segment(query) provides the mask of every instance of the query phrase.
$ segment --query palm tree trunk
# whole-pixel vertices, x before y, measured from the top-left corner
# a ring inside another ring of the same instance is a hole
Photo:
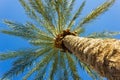
[[[69,35],[68,35],[64,37],[63,42],[63,43],[65,47],[79,58],[79,60],[89,65],[90,65],[91,68],[98,72],[101,76],[106,77],[110,80],[120,80],[120,40],[112,39],[100,39],[86,38],[80,37]]]

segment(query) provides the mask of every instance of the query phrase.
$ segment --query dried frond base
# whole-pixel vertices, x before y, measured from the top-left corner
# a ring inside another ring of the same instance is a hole
[[[68,49],[64,46],[63,41],[62,41],[65,36],[70,35],[76,36],[78,34],[75,32],[70,32],[70,30],[68,29],[64,30],[63,31],[63,32],[57,35],[55,39],[55,44],[54,44],[56,48],[58,48],[62,50],[60,51],[66,52],[67,51],[71,53]]]

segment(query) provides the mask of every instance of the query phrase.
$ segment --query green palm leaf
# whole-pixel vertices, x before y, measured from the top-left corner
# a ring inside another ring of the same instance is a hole
[[[120,32],[111,32],[106,31],[102,32],[97,33],[99,32],[95,33],[97,32],[95,32],[87,36],[87,37],[92,38],[111,38],[115,36],[120,34]]]
[[[81,27],[85,24],[90,22],[90,21],[95,19],[96,18],[101,14],[107,10],[108,10],[109,6],[110,6],[116,1],[114,0],[110,0],[101,5],[97,8],[94,10],[84,18],[83,19],[76,28],[75,31],[79,33],[80,29],[80,27]]]
[[[54,58],[55,57],[53,61],[53,63],[51,69],[50,76],[50,80],[53,80],[54,76],[55,72],[56,73],[58,61],[58,54],[55,54]]]
[[[27,75],[24,76],[23,80],[27,80],[28,77],[32,75],[32,73],[33,73],[37,70],[39,69],[50,61],[51,57],[57,52],[53,50],[47,55],[45,56],[44,57],[33,69],[29,71]]]
[[[70,54],[67,53],[67,57],[70,68],[73,73],[73,79],[76,80],[74,79],[78,80],[82,80],[81,79],[78,74],[75,62],[74,61]]]
[[[80,6],[78,10],[73,17],[68,26],[68,29],[72,29],[71,28],[74,22],[79,16],[80,15],[82,10],[83,10],[83,8],[85,5],[85,1],[84,1],[81,6]]]

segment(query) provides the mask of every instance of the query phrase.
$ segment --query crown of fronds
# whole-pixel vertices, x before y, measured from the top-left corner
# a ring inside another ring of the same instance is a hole
[[[62,80],[81,80],[82,78],[80,74],[77,72],[79,72],[78,67],[82,68],[83,69],[94,79],[101,78],[94,71],[89,68],[89,65],[87,65],[79,61],[78,60],[73,54],[69,54],[69,52],[63,52],[58,48],[56,48],[54,43],[57,36],[67,29],[71,31],[72,32],[76,32],[78,35],[84,32],[83,26],[88,23],[95,19],[102,13],[106,11],[109,7],[115,0],[108,0],[91,12],[77,23],[74,23],[81,17],[79,17],[84,7],[86,2],[84,1],[82,2],[77,11],[73,13],[74,5],[76,0],[20,0],[20,2],[24,8],[27,14],[34,22],[29,22],[29,21],[24,24],[19,23],[7,20],[5,20],[5,23],[11,28],[8,30],[2,30],[3,33],[21,37],[29,41],[29,43],[37,47],[38,48],[32,49],[15,51],[13,52],[9,52],[5,54],[0,54],[0,60],[5,60],[15,58],[15,61],[14,61],[11,69],[4,74],[2,79],[6,78],[10,78],[24,72],[27,74],[23,76],[23,80],[27,80],[30,76],[35,75],[33,80],[57,80],[55,79]],[[95,33],[88,36],[86,37],[94,37],[92,38],[99,37],[107,37],[118,33],[111,32],[111,35],[107,35],[110,33],[108,32],[105,32],[101,33]]]

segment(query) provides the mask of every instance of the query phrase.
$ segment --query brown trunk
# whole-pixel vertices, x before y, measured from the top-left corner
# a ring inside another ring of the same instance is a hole
[[[101,76],[106,77],[110,80],[120,80],[120,40],[112,39],[100,39],[86,38],[80,37],[69,35],[67,36],[63,39],[63,43],[67,49],[68,49],[80,59],[80,61],[81,61],[89,65],[90,65],[90,67],[97,71]]]

